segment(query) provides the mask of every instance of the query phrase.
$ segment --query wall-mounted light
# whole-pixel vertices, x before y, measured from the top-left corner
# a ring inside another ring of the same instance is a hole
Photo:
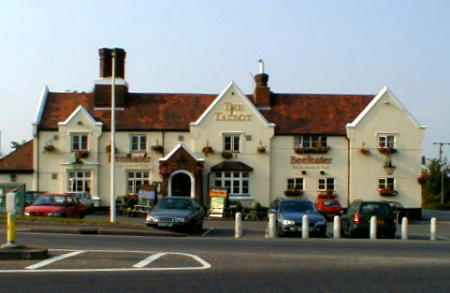
[[[306,170],[302,170],[301,174],[302,172],[302,175],[306,175],[307,173],[307,171]]]
[[[325,175],[327,173],[323,170],[321,170],[320,173],[321,175]]]

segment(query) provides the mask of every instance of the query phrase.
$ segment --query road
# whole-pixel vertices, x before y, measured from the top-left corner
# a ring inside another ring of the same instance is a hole
[[[235,239],[189,237],[183,238],[141,237],[45,234],[22,233],[18,236],[20,242],[29,245],[61,249],[52,252],[53,256],[72,253],[72,256],[37,269],[37,273],[22,271],[25,266],[36,265],[37,261],[7,262],[0,263],[0,292],[189,292],[414,292],[450,292],[450,241],[430,241],[370,240],[290,239],[265,240],[261,239]],[[153,256],[154,260],[143,271],[133,270],[133,266]],[[211,266],[206,266],[190,256],[162,254],[162,252],[186,253],[197,257]],[[3,269],[22,269],[6,274]],[[50,269],[56,270],[73,269],[69,272],[54,272]],[[107,272],[100,269],[112,269]]]

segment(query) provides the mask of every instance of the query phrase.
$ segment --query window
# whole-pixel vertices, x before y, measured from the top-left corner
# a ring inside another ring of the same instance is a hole
[[[215,187],[226,188],[230,196],[250,196],[249,191],[249,172],[231,171],[225,171],[221,172],[215,172]]]
[[[394,190],[395,188],[395,179],[392,177],[388,177],[384,178],[379,178],[378,181],[378,187],[379,189],[383,189]]]
[[[327,147],[327,138],[326,136],[308,135],[302,135],[304,136],[300,136],[296,137],[296,142],[295,140],[296,147],[303,148],[316,148]]]
[[[393,135],[379,135],[378,138],[378,144],[380,148],[395,148],[395,136]]]
[[[87,151],[88,149],[88,136],[85,134],[75,134],[71,136],[71,150],[74,151]]]
[[[240,150],[240,136],[238,135],[224,135],[224,151],[238,153]]]
[[[89,171],[70,171],[68,174],[68,191],[71,192],[85,192],[90,193],[91,189],[91,172]]]
[[[146,140],[146,136],[144,135],[132,135],[131,138],[131,151],[134,152],[145,152],[147,143]]]
[[[334,191],[335,189],[335,179],[331,177],[327,178],[320,178],[318,181],[318,189],[321,191]]]
[[[128,193],[137,194],[141,188],[145,185],[146,185],[150,184],[149,175],[149,171],[146,171],[142,170],[140,171],[128,171],[127,176],[127,191]]]
[[[288,178],[287,183],[287,189],[290,190],[303,190],[304,188],[303,178]]]

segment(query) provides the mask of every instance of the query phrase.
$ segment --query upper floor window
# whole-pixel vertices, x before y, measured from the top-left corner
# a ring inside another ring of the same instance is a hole
[[[318,181],[318,187],[319,191],[334,191],[335,189],[335,180],[333,177],[329,177],[327,178],[320,178]]]
[[[395,179],[392,177],[387,177],[383,178],[379,178],[378,181],[378,187],[379,189],[383,189],[394,190],[395,188]]]
[[[71,137],[71,150],[74,151],[87,151],[88,149],[88,138],[87,134],[73,134]]]
[[[131,151],[134,152],[142,152],[146,151],[147,141],[146,136],[144,135],[132,135],[131,138]]]
[[[323,148],[327,147],[327,137],[325,136],[311,135],[304,135],[300,136],[296,136],[296,147],[305,148]]]
[[[396,140],[394,135],[378,135],[378,144],[379,148],[395,148],[395,144]]]
[[[304,188],[304,182],[303,178],[288,178],[287,181],[287,189],[290,190],[303,190]]]
[[[224,151],[229,152],[233,152],[237,153],[240,152],[240,135],[236,134],[225,134],[224,137],[224,143],[223,147]]]

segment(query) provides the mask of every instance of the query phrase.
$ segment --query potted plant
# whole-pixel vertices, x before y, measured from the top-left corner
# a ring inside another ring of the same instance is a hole
[[[386,155],[390,155],[395,153],[398,151],[394,148],[389,146],[384,145],[386,144],[381,144],[378,149],[378,151],[382,154]]]
[[[428,172],[424,171],[422,171],[420,176],[417,179],[417,180],[420,185],[424,185],[429,179],[429,175]]]
[[[214,149],[211,146],[207,145],[204,147],[203,147],[202,151],[206,157],[207,156],[210,154],[213,154],[214,153]]]
[[[154,144],[156,145],[152,145],[151,149],[156,152],[162,154],[164,152],[164,148],[163,146],[159,144]]]
[[[289,189],[285,190],[284,194],[287,196],[301,196],[303,195],[303,191],[299,189]]]
[[[225,159],[231,159],[233,157],[233,153],[228,151],[223,151],[222,153],[222,157]]]
[[[379,188],[378,191],[381,196],[394,196],[398,194],[398,192],[391,188]]]
[[[55,146],[51,144],[48,144],[44,146],[44,150],[48,152],[52,152],[56,151],[56,147]]]
[[[262,145],[261,145],[257,147],[257,152],[262,154],[265,153],[266,153],[266,147]]]

